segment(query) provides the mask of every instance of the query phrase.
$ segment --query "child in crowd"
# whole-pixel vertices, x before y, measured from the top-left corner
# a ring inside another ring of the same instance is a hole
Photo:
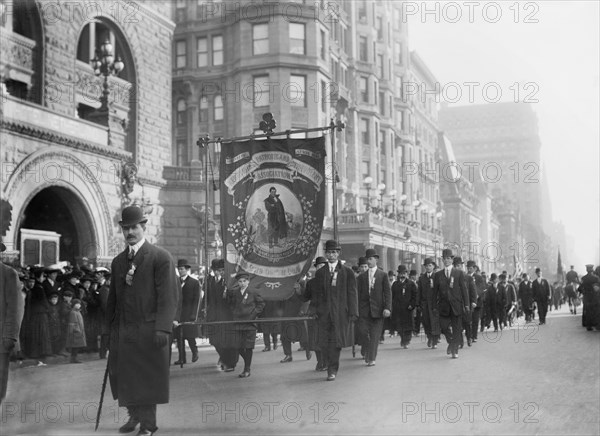
[[[52,353],[54,355],[61,353],[62,343],[62,327],[60,315],[60,308],[58,304],[59,298],[58,293],[52,292],[49,297],[48,321],[50,338]]]
[[[81,308],[81,300],[77,299],[73,299],[72,304],[72,308],[69,314],[68,331],[66,344],[66,348],[70,348],[71,354],[71,363],[83,363],[76,357],[80,348],[86,348],[86,341],[83,317],[80,312]]]

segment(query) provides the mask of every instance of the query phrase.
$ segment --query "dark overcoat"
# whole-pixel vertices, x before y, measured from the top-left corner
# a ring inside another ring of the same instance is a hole
[[[127,257],[129,247],[114,259],[111,266],[112,276],[107,304],[107,321],[111,328],[109,355],[109,371],[111,388],[114,399],[118,399],[120,407],[130,406],[169,403],[169,377],[170,351],[168,345],[158,349],[154,343],[155,331],[171,333],[177,308],[179,282],[174,261],[167,251],[146,241],[139,249],[133,261],[136,268],[131,287],[126,282],[126,275],[129,268]]]
[[[195,322],[198,314],[201,294],[200,287],[200,282],[195,278],[188,275],[184,281],[181,284],[180,296],[176,318],[180,322]],[[183,337],[195,337],[199,336],[198,325],[189,324],[187,325],[183,325]]]
[[[522,281],[519,286],[519,292],[518,290],[519,295],[518,295],[521,302],[522,307],[527,309],[531,308],[533,304],[534,298],[531,281]]]
[[[588,273],[581,278],[581,284],[578,290],[583,294],[583,304],[582,325],[587,328],[595,327],[600,328],[600,278],[594,274]]]
[[[423,313],[427,312],[431,325],[431,335],[441,335],[441,329],[439,321],[439,313],[434,313],[433,309],[435,308],[433,300],[433,294],[434,272],[432,272],[430,278],[427,277],[427,273],[422,273],[417,282],[418,291],[417,304],[420,305]]]
[[[536,302],[539,304],[549,305],[548,304],[552,296],[552,294],[549,283],[546,279],[542,278],[540,282],[536,279],[532,281],[532,285],[533,297]]]
[[[358,319],[358,303],[356,281],[355,275],[351,268],[345,266],[339,261],[334,272],[336,283],[333,287],[333,278],[328,264],[316,271],[314,279],[306,289],[302,299],[306,301],[310,299],[316,310],[318,345],[322,350],[327,348],[327,326],[330,318],[335,327],[337,347],[348,347],[353,345],[354,339],[349,328],[350,318]]]
[[[203,298],[203,306],[206,312],[206,322],[225,321],[229,321],[233,320],[233,316],[231,308],[228,302],[226,293],[227,289],[223,276],[218,282],[215,276],[209,275],[206,280],[205,291]],[[207,325],[203,327],[204,335],[208,337],[211,345],[218,347],[223,347],[226,343],[226,333],[229,329],[224,325]]]
[[[413,318],[412,313],[416,305],[417,297],[417,286],[412,280],[406,279],[402,282],[401,280],[397,280],[393,283],[391,288],[392,300],[392,321],[396,331],[400,332],[413,331]]]
[[[469,296],[464,272],[456,268],[452,268],[450,277],[448,279],[445,274],[445,267],[435,273],[434,278],[434,290],[433,295],[434,303],[438,310],[441,317],[450,317],[451,314],[462,317],[465,312],[465,307],[469,305]]]

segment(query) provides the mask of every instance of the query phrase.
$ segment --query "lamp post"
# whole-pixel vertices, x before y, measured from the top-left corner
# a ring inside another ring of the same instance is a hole
[[[365,178],[363,182],[365,184],[367,192],[367,203],[366,210],[368,213],[371,209],[370,198],[370,190],[373,179],[373,178],[369,176]]]
[[[398,217],[397,218],[396,203],[396,197],[397,191],[394,189],[390,191],[389,194],[391,196],[393,212],[393,217],[396,222]]]
[[[438,226],[437,230],[440,235],[441,233],[441,221],[443,214],[443,213],[441,210],[437,212],[435,216],[436,216],[438,222]]]
[[[403,193],[400,197],[400,199],[402,207],[402,221],[405,222],[406,222],[405,208],[407,203],[407,195]]]
[[[421,201],[417,199],[412,204],[413,208],[414,206],[415,216],[415,223],[418,224],[418,215],[417,215],[419,207],[422,205]]]
[[[427,205],[423,205],[422,209],[421,210],[421,215],[422,219],[421,228],[422,230],[426,230],[428,223],[428,214],[429,210]]]
[[[112,75],[118,75],[124,68],[124,64],[120,57],[114,58],[113,47],[109,40],[106,40],[100,47],[95,56],[90,62],[96,76],[104,76],[102,95],[100,99],[101,106],[98,110],[103,116],[100,120],[108,126],[108,145],[111,145],[111,141],[109,115],[110,106],[109,101],[109,94],[108,77]],[[103,117],[106,113],[106,118]]]
[[[378,190],[380,199],[379,200],[379,208],[382,212],[383,210],[383,197],[386,186],[384,183],[380,183],[379,185],[378,183],[377,190]]]

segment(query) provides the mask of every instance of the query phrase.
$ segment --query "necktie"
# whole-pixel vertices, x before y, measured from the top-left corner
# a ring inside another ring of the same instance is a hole
[[[446,272],[446,277],[449,278],[450,276],[450,271],[447,267]]]
[[[132,261],[135,255],[135,251],[132,249],[130,249],[127,257],[130,262]]]

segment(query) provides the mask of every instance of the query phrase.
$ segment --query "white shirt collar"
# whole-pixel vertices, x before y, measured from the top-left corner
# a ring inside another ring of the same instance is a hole
[[[328,263],[329,270],[331,271],[336,268],[339,261],[339,260],[334,263]]]
[[[377,266],[373,266],[375,267],[369,267],[369,272],[374,273],[377,271]]]
[[[145,242],[145,238],[142,238],[139,242],[132,246],[130,244],[129,249],[129,251],[133,250],[135,256],[135,253],[136,255],[138,251]]]

